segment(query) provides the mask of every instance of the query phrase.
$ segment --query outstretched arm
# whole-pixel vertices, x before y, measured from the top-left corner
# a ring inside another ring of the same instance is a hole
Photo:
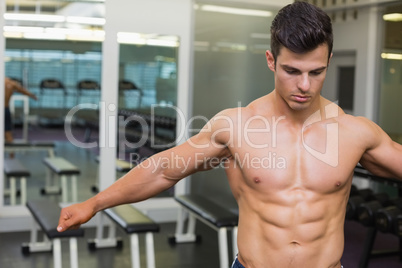
[[[37,99],[36,95],[26,89],[19,83],[8,78],[5,78],[5,83],[7,88],[8,87],[12,88],[12,90],[20,93],[36,100],[38,100]]]
[[[402,179],[402,145],[393,141],[379,126],[372,122],[364,118],[364,123],[366,127],[364,129],[367,138],[369,142],[368,148],[363,156],[360,161],[363,166],[372,173],[379,176],[395,178]]]
[[[70,206],[62,209],[59,221],[58,231],[77,228],[82,224],[88,221],[98,212],[107,208],[123,204],[138,202],[149,198],[173,186],[181,179],[197,171],[209,169],[213,167],[211,162],[225,157],[229,157],[229,152],[224,143],[213,141],[214,136],[213,132],[219,125],[212,126],[207,124],[203,131],[189,139],[188,141],[176,147],[157,154],[149,158],[133,169],[109,187],[95,196],[81,203]]]

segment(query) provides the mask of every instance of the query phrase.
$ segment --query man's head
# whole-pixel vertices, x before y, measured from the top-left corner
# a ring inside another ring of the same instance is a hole
[[[311,4],[304,2],[295,2],[295,3],[288,5],[281,9],[273,21],[271,28],[271,51],[276,63],[276,61],[282,47],[285,47],[295,53],[304,53],[312,51],[320,45],[327,44],[328,48],[328,61],[332,52],[333,42],[333,37],[331,21],[328,15],[322,10]]]

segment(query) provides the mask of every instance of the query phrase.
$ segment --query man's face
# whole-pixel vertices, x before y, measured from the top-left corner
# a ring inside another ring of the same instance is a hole
[[[274,72],[275,82],[275,89],[279,95],[287,104],[292,110],[304,110],[317,103],[325,78],[327,68],[329,63],[328,58],[328,45],[321,45],[310,52],[299,54],[295,53],[284,47],[281,48],[276,63],[270,51],[267,51],[266,55],[269,68]]]

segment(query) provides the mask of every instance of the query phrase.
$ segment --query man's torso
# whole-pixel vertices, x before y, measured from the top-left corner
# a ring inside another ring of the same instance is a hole
[[[233,194],[237,200],[240,212],[238,238],[239,258],[247,268],[260,267],[329,267],[340,267],[339,261],[343,251],[343,227],[346,204],[350,189],[353,170],[364,152],[363,147],[350,126],[350,116],[346,115],[336,107],[332,106],[311,117],[305,124],[296,126],[285,117],[272,113],[270,109],[238,108],[228,145],[231,157],[225,164],[225,168]]]

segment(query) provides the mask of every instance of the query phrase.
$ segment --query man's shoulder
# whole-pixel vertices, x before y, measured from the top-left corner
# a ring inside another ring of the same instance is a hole
[[[362,130],[368,128],[372,127],[373,124],[376,124],[367,118],[362,116],[356,116],[344,113],[339,115],[338,120],[340,123],[346,126],[356,129],[362,128]]]
[[[341,129],[345,129],[348,134],[358,137],[359,141],[369,145],[370,146],[377,141],[379,137],[381,137],[384,132],[378,125],[371,120],[365,117],[361,116],[355,116],[346,114],[339,116],[338,120],[340,123]]]

